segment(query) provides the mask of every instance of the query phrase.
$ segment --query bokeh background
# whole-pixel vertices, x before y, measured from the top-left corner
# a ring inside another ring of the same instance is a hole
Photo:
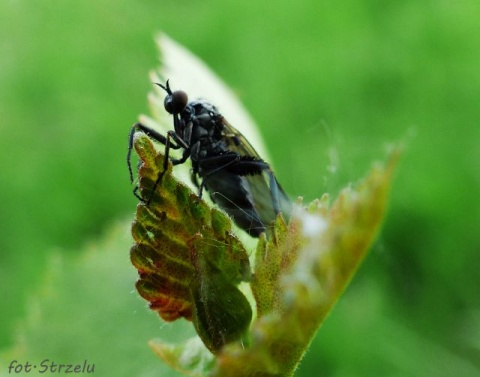
[[[297,376],[480,376],[480,86],[480,4],[477,0],[392,2],[369,0],[273,2],[262,0],[231,2],[216,0],[112,1],[4,0],[0,1],[0,195],[0,350],[4,350],[0,374],[6,374],[10,359],[31,360],[50,358],[64,363],[87,358],[97,365],[96,375],[171,375],[147,348],[146,341],[171,330],[148,312],[132,290],[135,274],[128,261],[128,220],[132,218],[136,203],[129,184],[125,160],[129,126],[147,109],[146,94],[152,88],[147,73],[159,63],[153,36],[162,30],[207,62],[230,85],[258,123],[280,182],[292,196],[304,195],[306,201],[337,190],[364,176],[374,160],[384,160],[387,144],[400,141],[406,145],[393,187],[389,212],[382,231],[366,261],[320,331],[299,370]],[[102,247],[109,250],[108,258],[95,259]],[[124,289],[117,294],[108,289],[109,285]],[[85,292],[103,292],[93,299]],[[123,303],[122,291],[129,299]]]

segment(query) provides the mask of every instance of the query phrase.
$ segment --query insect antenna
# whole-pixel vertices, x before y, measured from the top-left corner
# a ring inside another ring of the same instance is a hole
[[[169,85],[169,81],[167,78],[166,84],[165,86],[159,83],[152,83],[159,86],[166,91],[168,95],[172,95],[173,93]]]

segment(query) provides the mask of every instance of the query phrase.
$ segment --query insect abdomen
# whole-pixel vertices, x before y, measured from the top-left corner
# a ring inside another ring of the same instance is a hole
[[[205,186],[209,192],[212,200],[226,212],[231,216],[236,225],[243,229],[254,237],[258,237],[261,233],[266,231],[266,226],[256,208],[254,198],[249,188],[249,186],[245,178],[227,171],[222,171],[208,177],[205,181]],[[272,221],[275,217],[272,210]]]

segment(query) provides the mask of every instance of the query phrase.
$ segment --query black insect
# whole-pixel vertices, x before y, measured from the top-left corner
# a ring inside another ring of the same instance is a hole
[[[133,175],[130,158],[133,142],[133,135],[137,130],[141,130],[154,140],[165,145],[165,157],[163,169],[157,178],[149,198],[141,198],[135,188],[134,193],[139,199],[148,204],[167,167],[170,149],[184,149],[180,159],[169,159],[175,165],[182,164],[190,157],[192,164],[192,180],[198,188],[198,197],[201,199],[204,187],[209,192],[211,199],[233,218],[234,222],[252,236],[257,237],[267,230],[276,217],[281,212],[284,218],[288,218],[291,210],[291,202],[277,181],[269,164],[263,161],[245,137],[227,121],[212,104],[204,100],[189,101],[186,93],[181,90],[172,92],[167,79],[166,86],[157,84],[167,92],[164,105],[167,112],[173,115],[174,123],[174,131],[168,131],[166,136],[140,123],[133,124],[129,138],[129,148],[127,158],[131,181],[133,182]]]

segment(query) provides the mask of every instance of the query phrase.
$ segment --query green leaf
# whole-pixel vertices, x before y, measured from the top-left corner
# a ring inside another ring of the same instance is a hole
[[[143,197],[152,197],[149,205],[142,203],[138,204],[136,217],[132,226],[132,233],[135,243],[131,250],[131,261],[138,270],[139,279],[136,285],[139,294],[150,302],[151,309],[156,310],[165,321],[172,321],[182,317],[192,320],[197,331],[207,348],[213,352],[217,352],[227,343],[242,339],[251,321],[252,310],[245,296],[236,286],[239,282],[250,280],[250,271],[248,255],[240,242],[231,231],[231,221],[222,212],[215,208],[211,208],[185,185],[175,180],[171,173],[172,168],[170,162],[152,196],[152,191],[163,166],[164,156],[156,151],[152,141],[142,131],[134,134],[134,146],[141,160],[139,171],[139,191]]]
[[[252,310],[248,301],[242,292],[230,281],[226,278],[224,273],[219,269],[209,260],[199,256],[195,256],[196,273],[190,287],[194,304],[193,307],[193,322],[196,330],[202,340],[209,350],[215,353],[220,351],[224,345],[238,340],[245,344],[244,336],[252,319]]]
[[[251,284],[257,303],[258,317],[251,326],[251,345],[243,350],[236,344],[225,347],[219,356],[214,376],[288,376],[292,375],[318,329],[349,282],[366,254],[378,231],[384,217],[392,175],[399,156],[399,150],[394,150],[386,167],[378,166],[356,187],[343,190],[338,199],[330,207],[326,195],[322,200],[313,202],[305,208],[299,206],[287,227],[280,218],[276,225],[276,236],[268,241],[264,239],[258,244],[254,278]]]

